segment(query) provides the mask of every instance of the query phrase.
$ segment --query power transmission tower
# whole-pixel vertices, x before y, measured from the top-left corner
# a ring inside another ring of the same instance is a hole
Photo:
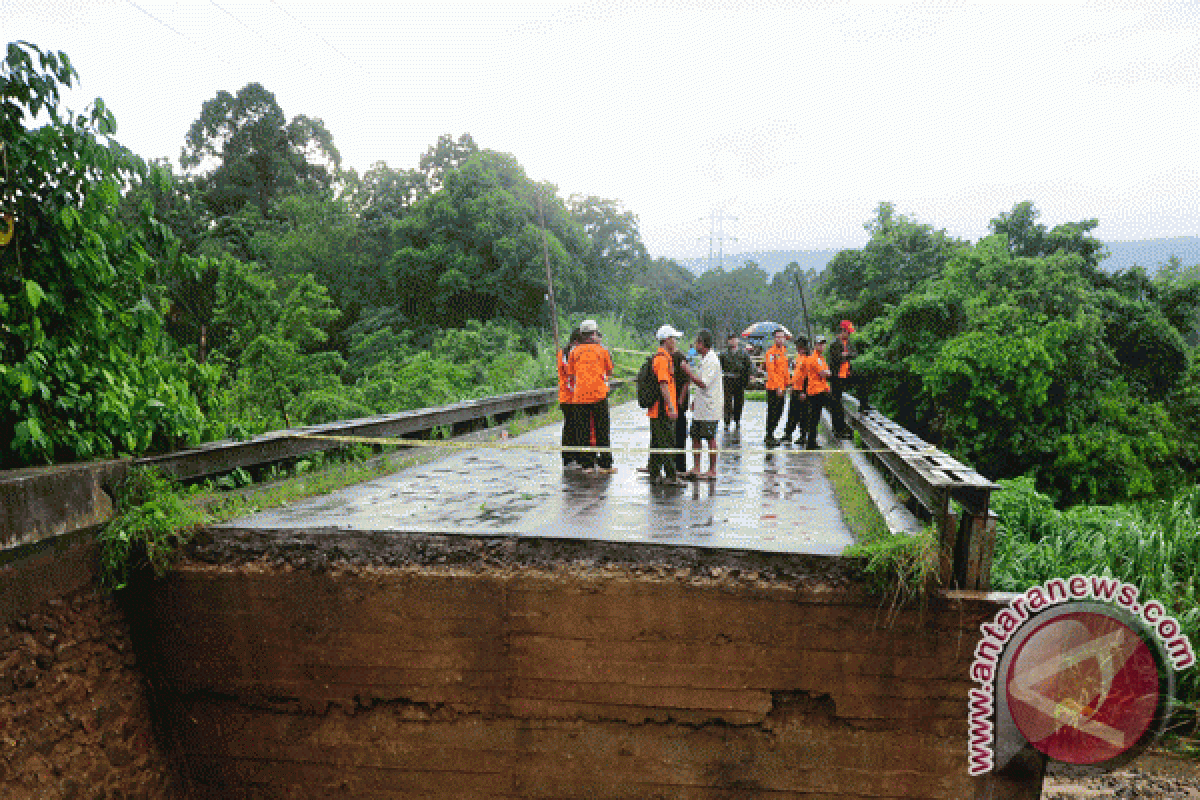
[[[724,221],[736,221],[737,217],[725,213],[723,209],[714,209],[707,218],[710,224],[709,243],[709,249],[707,269],[711,269],[713,265],[714,243],[716,244],[717,259],[718,267],[723,269],[723,255],[724,243],[727,238],[732,242],[737,242],[737,237],[727,237],[724,232]],[[705,221],[704,217],[699,221]]]

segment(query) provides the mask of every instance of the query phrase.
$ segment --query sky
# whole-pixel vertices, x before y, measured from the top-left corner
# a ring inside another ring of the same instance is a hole
[[[347,166],[362,172],[377,162],[410,169],[440,135],[469,133],[481,147],[514,154],[532,179],[556,184],[564,198],[577,193],[616,199],[635,214],[653,257],[706,257],[718,216],[724,253],[861,247],[877,204],[891,201],[899,212],[968,240],[988,235],[988,221],[1025,199],[1035,202],[1045,225],[1098,217],[1097,236],[1107,242],[1200,234],[1200,2],[774,2],[766,0],[687,2],[298,2],[294,0],[0,0],[0,24],[7,42],[20,39],[68,54],[82,79],[66,104],[77,111],[99,96],[117,117],[119,140],[143,157],[178,159],[188,129],[207,99],[256,81],[273,92],[288,118],[301,114],[322,119]]]

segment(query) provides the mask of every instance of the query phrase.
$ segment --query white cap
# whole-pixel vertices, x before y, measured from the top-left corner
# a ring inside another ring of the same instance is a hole
[[[660,327],[657,332],[657,340],[661,342],[669,338],[679,338],[683,336],[682,332],[676,330],[668,324]]]
[[[579,329],[581,333],[585,334],[595,332],[599,329],[596,321],[592,319],[588,319],[583,321],[580,325]]]

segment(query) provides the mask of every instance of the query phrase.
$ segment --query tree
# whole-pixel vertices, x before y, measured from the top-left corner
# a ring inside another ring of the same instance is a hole
[[[158,267],[147,251],[160,245],[164,229],[143,206],[136,218],[121,219],[118,206],[119,191],[147,175],[144,163],[113,139],[117,123],[100,98],[82,116],[60,108],[60,89],[71,86],[78,76],[65,53],[44,52],[30,43],[9,43],[0,72],[0,144],[5,155],[0,210],[12,215],[15,235],[0,248],[0,432],[0,465],[9,466],[135,453],[200,439],[207,425],[192,385],[206,385],[215,374],[180,355],[162,331],[164,301],[156,285]],[[42,111],[49,121],[40,127],[28,127]]]
[[[255,409],[270,408],[290,428],[298,404],[304,404],[306,395],[329,393],[340,389],[345,362],[338,352],[323,349],[329,337],[327,330],[342,313],[333,306],[327,290],[308,274],[288,276],[277,282],[256,265],[226,256],[219,264],[215,318],[221,338],[221,356],[230,363],[236,379],[231,392],[233,404],[242,417],[255,416]],[[265,424],[254,424],[250,427],[269,427],[270,421]]]
[[[621,209],[619,201],[577,194],[570,197],[570,210],[573,217],[581,224],[589,239],[589,245],[583,259],[586,279],[581,293],[592,309],[608,309],[616,307],[628,289],[647,269],[649,256],[640,234],[638,218],[630,211]]]
[[[479,148],[469,133],[464,133],[456,141],[451,134],[443,134],[420,158],[418,164],[419,173],[424,176],[423,197],[435,193],[443,188],[447,173],[460,167],[472,156],[479,153]]]
[[[944,230],[937,230],[897,213],[891,203],[880,203],[875,218],[864,226],[871,234],[868,244],[860,251],[847,250],[838,253],[826,268],[822,301],[838,316],[849,318],[863,325],[881,315],[889,305],[896,305],[907,295],[938,274],[965,243],[948,236]]]
[[[869,345],[860,365],[873,381],[872,398],[894,419],[996,479],[1030,474],[1062,503],[1134,500],[1153,495],[1161,488],[1154,475],[1182,475],[1194,460],[1194,449],[1180,447],[1176,423],[1162,401],[1173,392],[1187,392],[1188,358],[1180,336],[1153,303],[1092,285],[1088,263],[1079,252],[1055,251],[1046,255],[1024,256],[1014,253],[1007,234],[998,234],[959,251],[942,272],[870,324],[864,332]]]
[[[189,129],[179,163],[186,170],[198,171],[205,176],[201,184],[208,207],[220,217],[254,202],[261,214],[266,215],[273,201],[299,188],[329,190],[340,164],[340,156],[322,120],[299,116],[287,121],[273,94],[257,83],[250,83],[233,96],[224,90],[203,104],[200,116]]]
[[[1012,212],[1003,212],[989,223],[991,230],[1006,237],[1009,250],[1013,255],[1031,257],[1047,255],[1058,252],[1079,254],[1093,280],[1097,279],[1096,271],[1100,261],[1105,255],[1103,244],[1089,234],[1097,227],[1100,221],[1093,219],[1061,224],[1049,232],[1043,224],[1036,223],[1040,213],[1030,201],[1024,201],[1014,205]]]
[[[409,318],[458,328],[471,318],[483,321],[504,316],[526,325],[546,319],[546,279],[537,198],[542,197],[546,227],[546,243],[559,302],[569,309],[579,296],[583,278],[580,258],[588,245],[586,235],[569,214],[552,186],[532,183],[512,155],[483,150],[445,174],[443,188],[415,205],[413,212],[395,225],[399,248],[391,259],[390,269],[394,278],[394,299],[400,311]]]
[[[696,280],[696,293],[699,299],[700,324],[711,330],[719,338],[731,332],[740,333],[747,325],[764,318],[768,304],[767,287],[767,274],[755,263],[749,260],[741,267],[726,272],[719,267],[702,273]]]

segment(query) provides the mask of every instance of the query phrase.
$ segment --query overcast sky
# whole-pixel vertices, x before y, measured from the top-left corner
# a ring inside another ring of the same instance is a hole
[[[22,39],[69,54],[83,81],[68,103],[77,110],[99,95],[117,115],[119,140],[144,157],[178,158],[187,129],[213,95],[258,81],[275,94],[285,114],[322,118],[348,166],[361,172],[377,161],[409,169],[440,134],[469,132],[482,147],[513,153],[533,179],[554,182],[564,197],[581,192],[617,199],[639,216],[651,255],[683,258],[707,255],[711,213],[724,211],[725,252],[856,247],[866,242],[863,227],[880,201],[892,201],[901,212],[972,241],[987,233],[987,221],[1022,200],[1033,200],[1048,225],[1097,216],[1105,241],[1200,234],[1200,2],[1153,3],[781,2],[663,2],[391,3],[198,0],[0,0],[0,23],[7,41]]]

